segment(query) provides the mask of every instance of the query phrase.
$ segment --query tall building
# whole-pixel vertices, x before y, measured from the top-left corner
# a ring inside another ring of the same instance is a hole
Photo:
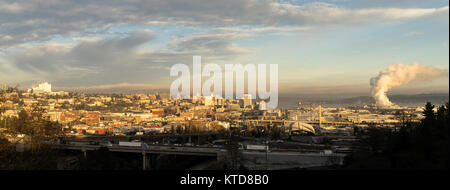
[[[243,103],[244,108],[248,107],[249,105],[251,108],[252,104],[252,98],[251,94],[244,94],[243,100],[244,104]]]
[[[220,95],[216,95],[215,98],[215,104],[221,106],[225,105],[224,104],[224,100]]]
[[[208,106],[214,106],[215,104],[215,99],[213,95],[209,96],[206,96],[205,99],[205,105]]]
[[[224,99],[220,98],[218,98],[217,101],[217,105],[222,106],[224,105]]]
[[[267,108],[266,109],[266,104],[264,100],[262,100],[261,102],[260,100],[259,106],[259,110],[266,110]]]

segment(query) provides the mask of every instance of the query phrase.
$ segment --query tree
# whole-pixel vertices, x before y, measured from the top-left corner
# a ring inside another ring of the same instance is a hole
[[[239,149],[238,137],[237,137],[233,135],[229,137],[227,143],[225,144],[225,148],[227,151],[228,155],[227,155],[229,159],[228,160],[227,168],[231,170],[235,170],[239,169],[243,165],[242,162],[243,157],[242,154]]]
[[[38,109],[34,109],[30,114],[24,110],[22,110],[18,113],[18,117],[8,117],[0,119],[0,126],[4,129],[0,135],[0,169],[55,169],[56,163],[59,151],[53,149],[47,148],[48,142],[51,142],[64,135],[61,125],[58,123],[49,121],[42,117],[42,110]],[[10,136],[23,143],[30,145],[32,151],[27,151],[19,153],[15,151],[14,145],[4,138],[2,136]]]
[[[403,110],[400,110],[398,111],[394,114],[396,119],[399,121],[399,126],[397,127],[408,127],[406,126],[412,122],[412,117],[413,119],[412,115]]]
[[[435,106],[433,105],[429,102],[427,102],[425,106],[425,108],[423,112],[422,112],[425,118],[421,121],[426,122],[432,122],[436,119],[436,115],[434,111]]]
[[[372,147],[372,150],[367,151],[367,149],[356,150],[350,157],[350,163],[349,167],[362,166],[367,169],[378,169],[382,168],[387,169],[448,169],[449,167],[449,112],[449,102],[439,107],[437,112],[434,111],[435,106],[428,102],[425,106],[423,113],[424,117],[418,125],[408,122],[397,131],[392,131],[380,128],[370,128],[368,133],[366,134],[367,138],[363,138],[368,146]]]

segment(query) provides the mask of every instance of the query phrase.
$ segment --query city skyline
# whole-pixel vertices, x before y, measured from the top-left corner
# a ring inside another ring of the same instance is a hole
[[[6,176],[22,180],[57,181],[62,178],[71,180],[66,184],[81,184],[86,187],[88,180],[103,185],[114,179],[147,186],[196,185],[215,189],[227,185],[267,185],[275,187],[286,184],[301,187],[304,183],[352,186],[359,176],[367,180],[366,184],[379,183],[380,172],[386,171],[380,184],[388,184],[392,181],[408,185],[414,176],[423,181],[422,172],[439,182],[433,172],[449,169],[449,0],[136,0],[100,0],[96,1],[74,0],[0,0],[0,169]],[[406,170],[408,181],[401,181],[397,172],[391,177],[385,174]],[[340,171],[357,171],[348,176],[339,174]],[[367,171],[376,171],[377,177],[369,177]]]
[[[88,89],[98,90],[116,88],[157,90],[168,89],[173,80],[169,75],[169,68],[176,63],[191,64],[193,55],[201,55],[205,63],[230,64],[279,64],[279,94],[326,94],[346,96],[370,95],[369,78],[377,76],[378,72],[396,63],[410,64],[417,63],[432,66],[447,72],[445,77],[430,81],[412,83],[391,89],[392,94],[448,93],[448,34],[448,1],[361,1],[235,1],[221,2],[196,1],[189,4],[181,1],[155,2],[140,2],[110,1],[91,3],[64,2],[56,1],[40,3],[34,2],[0,1],[0,83],[17,84],[26,89],[39,81],[47,81],[53,84],[55,89],[67,90]]]

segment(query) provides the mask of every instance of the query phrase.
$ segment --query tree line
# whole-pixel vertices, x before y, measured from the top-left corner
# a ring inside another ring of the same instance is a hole
[[[423,118],[418,124],[406,119],[399,123],[399,130],[394,130],[383,128],[369,128],[366,132],[358,134],[362,142],[354,152],[346,161],[346,168],[353,169],[449,169],[449,103],[437,107],[437,111],[435,111],[436,106],[427,101],[423,113]]]

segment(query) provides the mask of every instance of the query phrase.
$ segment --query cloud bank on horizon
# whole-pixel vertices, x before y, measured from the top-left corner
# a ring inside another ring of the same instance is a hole
[[[25,1],[0,0],[0,82],[17,83],[26,86],[39,81],[45,80],[63,88],[120,86],[138,84],[149,84],[159,87],[170,84],[168,68],[175,63],[191,64],[193,55],[202,55],[204,62],[231,63],[276,63],[280,65],[281,86],[300,81],[297,85],[308,84],[337,86],[362,84],[378,69],[395,62],[417,61],[444,69],[448,69],[448,47],[448,1],[338,1],[299,1],[243,0],[216,1],[202,0],[137,1],[133,0],[77,1],[63,0],[39,1]],[[333,80],[334,72],[339,71],[353,80]],[[296,68],[309,69],[307,73],[291,74]],[[448,81],[441,82],[437,86],[448,86]],[[352,76],[352,73],[364,73],[364,76]],[[356,63],[364,60],[364,64]],[[445,91],[449,89],[440,87]]]

